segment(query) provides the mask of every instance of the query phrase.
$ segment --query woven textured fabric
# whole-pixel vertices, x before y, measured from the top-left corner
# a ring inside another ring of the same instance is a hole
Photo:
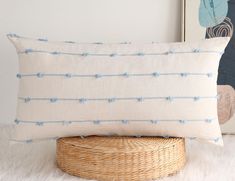
[[[178,138],[168,138],[168,139],[153,137],[138,138],[128,137],[92,137],[94,136],[83,139],[77,137],[69,138],[62,138],[57,140],[57,164],[62,170],[70,174],[89,179],[96,179],[102,181],[108,181],[112,180],[119,181],[127,180],[138,181],[143,181],[156,179],[162,177],[171,175],[179,171],[184,165],[186,161],[185,144],[184,139]]]
[[[104,135],[141,136],[170,136],[206,139],[217,144],[222,144],[222,139],[218,122],[217,109],[217,92],[216,83],[219,60],[230,38],[218,38],[191,43],[159,43],[139,44],[123,43],[109,44],[95,43],[53,42],[43,39],[32,39],[13,35],[9,35],[17,50],[19,58],[19,72],[17,76],[20,82],[18,98],[18,106],[16,118],[16,130],[12,140],[25,142],[29,142],[39,139],[44,139],[71,136]]]

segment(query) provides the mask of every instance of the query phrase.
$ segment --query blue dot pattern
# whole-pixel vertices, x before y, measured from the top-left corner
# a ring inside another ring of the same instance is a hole
[[[41,71],[28,73],[24,72],[20,72],[15,76],[21,81],[28,80],[28,79],[37,81],[52,80],[58,81],[62,80],[66,83],[82,79],[92,79],[98,83],[109,79],[111,81],[118,79],[125,81],[133,80],[137,81],[142,79],[158,81],[170,77],[174,78],[180,81],[186,81],[192,78],[204,79],[209,80],[214,78],[217,74],[217,72],[183,72],[162,72],[157,69],[150,72],[134,72],[123,70],[123,72],[113,72],[108,73],[102,72],[96,72],[85,74],[76,71],[72,72],[39,72]],[[51,97],[40,97],[28,95],[20,96],[18,98],[22,103],[28,106],[35,105],[40,102],[46,103],[53,108],[62,104],[67,103],[65,104],[75,103],[81,107],[85,107],[96,102],[102,102],[108,106],[113,107],[121,103],[137,102],[140,106],[153,101],[158,101],[168,105],[173,105],[180,101],[189,101],[193,104],[199,104],[205,100],[215,100],[219,97],[217,95],[205,96],[198,95],[186,96],[177,96],[173,95],[161,96],[154,96],[150,97],[147,95],[130,96],[124,97],[119,97],[116,95],[111,95],[107,97],[56,97],[59,95],[51,95]],[[145,58],[154,59],[160,55],[164,57],[168,56],[171,57],[178,54],[221,54],[224,52],[218,51],[210,51],[204,50],[199,47],[196,47],[186,51],[179,51],[173,48],[169,48],[169,50],[161,52],[147,51],[137,51],[130,53],[120,51],[106,52],[94,52],[85,50],[80,52],[68,52],[61,49],[53,50],[43,50],[28,47],[18,52],[21,56],[47,55],[45,56],[58,58],[61,56],[76,56],[81,57],[79,61],[89,62],[92,57],[103,57],[106,62],[118,62],[119,57],[127,57],[131,59],[135,57],[133,60],[140,61],[145,60]],[[52,124],[56,124],[68,127],[72,125],[89,124],[98,126],[109,124],[123,124],[123,127],[130,127],[134,124],[142,123],[156,127],[160,126],[164,123],[173,123],[179,126],[185,127],[189,124],[200,123],[207,125],[214,124],[216,118],[206,118],[197,120],[183,119],[168,119],[170,120],[155,118],[157,119],[133,120],[123,117],[123,119],[113,120],[96,119],[92,120],[27,120],[15,119],[15,125],[21,125],[30,124],[40,129]],[[41,45],[45,45],[50,42],[44,38],[40,38],[36,40],[39,41]],[[99,47],[104,43],[100,42],[95,42],[93,46]],[[209,139],[212,141],[219,142],[221,138],[219,137]],[[20,38],[24,38],[14,34],[10,34],[9,37]],[[65,43],[72,44],[78,44],[80,43],[69,41],[65,41]],[[119,44],[123,44],[129,46],[130,42],[123,42]],[[25,143],[31,143],[35,140],[29,139]],[[166,138],[170,137],[172,135],[162,135]],[[124,88],[117,85],[118,90]],[[196,139],[196,137],[189,137],[189,139]],[[79,135],[84,139],[85,139],[83,135]],[[139,137],[143,135],[135,135]],[[54,137],[56,140],[58,137]]]

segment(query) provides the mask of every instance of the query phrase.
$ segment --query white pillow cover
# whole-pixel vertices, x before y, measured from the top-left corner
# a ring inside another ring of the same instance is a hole
[[[12,140],[22,142],[31,142],[37,140],[69,136],[106,135],[158,136],[169,136],[205,139],[216,144],[223,145],[217,114],[217,72],[220,58],[230,38],[216,38],[193,43],[157,43],[141,44],[121,43],[111,44],[93,43],[53,42],[42,39],[32,39],[10,34],[8,36],[15,46],[19,57],[19,72],[17,76],[20,82],[19,86],[17,116],[15,121],[16,127]]]

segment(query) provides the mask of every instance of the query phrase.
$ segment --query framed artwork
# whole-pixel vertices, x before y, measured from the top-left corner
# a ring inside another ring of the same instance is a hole
[[[221,124],[222,132],[225,133],[231,133],[235,134],[235,72],[235,35],[234,31],[235,25],[235,0],[183,0],[183,14],[182,41],[195,41],[200,39],[229,36],[231,39],[221,59],[219,68],[218,73],[218,78],[217,82],[218,86],[218,91],[220,98],[218,102],[219,118]]]

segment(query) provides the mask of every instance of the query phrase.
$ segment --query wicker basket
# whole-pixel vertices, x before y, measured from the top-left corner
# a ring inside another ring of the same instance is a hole
[[[61,138],[57,140],[57,161],[58,167],[69,174],[89,179],[94,179],[102,181],[126,181],[130,180],[135,181],[147,181],[171,175],[180,170],[184,165],[186,161],[185,154],[185,141],[181,138],[169,138],[147,137],[136,138],[134,137],[105,137],[91,136],[83,139],[79,137]]]

